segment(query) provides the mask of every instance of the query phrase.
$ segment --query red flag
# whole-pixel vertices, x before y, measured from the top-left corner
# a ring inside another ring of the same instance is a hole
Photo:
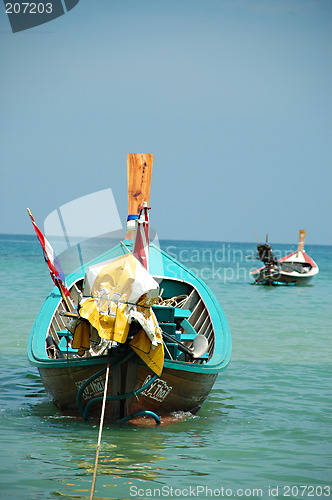
[[[49,268],[50,274],[55,284],[59,287],[60,291],[62,290],[65,296],[71,296],[69,291],[66,285],[65,276],[59,261],[52,247],[46,238],[40,230],[36,224],[34,219],[29,209],[27,209],[29,214],[36,233],[39,240],[43,249],[44,254],[44,258]]]
[[[141,263],[148,271],[149,265],[149,215],[148,211],[151,207],[148,207],[146,202],[143,202],[143,206],[139,206],[140,212],[139,217],[137,220],[135,239],[133,247],[133,254]]]

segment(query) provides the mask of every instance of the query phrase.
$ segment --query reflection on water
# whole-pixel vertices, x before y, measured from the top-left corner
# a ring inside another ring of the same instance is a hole
[[[130,485],[140,484],[157,486],[165,484],[165,477],[183,478],[187,482],[196,481],[210,475],[209,471],[204,468],[204,450],[210,446],[214,438],[210,426],[228,416],[229,401],[225,392],[219,389],[213,389],[212,398],[202,410],[201,416],[192,416],[181,422],[166,427],[140,428],[129,425],[108,425],[104,427],[98,465],[96,492],[95,498],[130,498],[129,491]],[[88,498],[93,474],[99,426],[79,419],[64,417],[55,409],[51,412],[52,404],[45,400],[45,396],[30,408],[33,417],[38,426],[41,439],[33,453],[26,456],[27,460],[41,463],[38,468],[51,466],[52,470],[59,470],[52,480],[59,483],[53,494],[75,498]],[[111,488],[105,497],[105,488]]]
[[[163,453],[165,446],[163,442],[163,436],[155,432],[149,432],[145,439],[140,433],[145,430],[141,429],[139,433],[134,429],[122,426],[126,428],[115,426],[103,428],[102,441],[98,465],[98,475],[106,475],[115,478],[133,478],[145,480],[153,480],[158,478],[160,468],[156,463],[167,459]],[[90,474],[93,474],[95,454],[97,445],[97,427],[95,432],[88,430],[86,437],[86,446],[89,450],[89,460],[82,460],[81,448],[74,446],[72,442],[66,443],[66,449],[70,452],[72,459],[80,469],[83,469]]]
[[[78,498],[85,498],[93,473],[99,428],[98,424],[62,415],[48,399],[39,376],[29,368],[25,367],[8,370],[5,387],[8,394],[7,407],[1,414],[7,417],[10,428],[13,415],[15,415],[15,431],[19,434],[23,432],[27,435],[26,447],[19,451],[26,462],[32,465],[27,467],[37,470],[51,468],[54,480],[62,484],[59,492],[57,487],[54,493],[64,495],[63,488],[71,490],[67,497],[79,494]],[[182,422],[173,424],[166,428],[155,427],[147,428],[135,427],[130,424],[122,425],[108,425],[104,426],[98,466],[98,478],[103,487],[117,488],[138,481],[162,482],[164,477],[170,474],[177,476],[181,474],[187,477],[204,476],[208,473],[195,467],[187,467],[184,473],[182,462],[193,456],[193,450],[204,449],[212,441],[208,425],[211,418],[221,419],[227,416],[228,397],[222,390],[213,389],[210,400],[202,410],[200,416],[191,416]],[[174,463],[170,458],[175,451],[179,455]],[[195,459],[201,462],[202,456]],[[87,488],[82,487],[86,482]]]

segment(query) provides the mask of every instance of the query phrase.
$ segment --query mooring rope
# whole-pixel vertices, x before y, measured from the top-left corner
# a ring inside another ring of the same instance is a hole
[[[105,412],[106,400],[108,384],[109,375],[110,367],[110,352],[109,350],[108,357],[108,362],[106,371],[106,375],[104,391],[103,401],[100,422],[99,433],[96,454],[95,463],[92,484],[90,496],[90,500],[94,499],[93,498],[95,486],[96,478],[98,463],[101,441],[103,425]]]

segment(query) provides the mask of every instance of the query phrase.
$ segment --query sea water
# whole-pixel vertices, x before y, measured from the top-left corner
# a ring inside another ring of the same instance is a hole
[[[289,286],[275,287],[253,286],[249,273],[260,262],[248,259],[256,244],[164,241],[161,246],[173,256],[195,271],[210,287],[223,307],[229,323],[233,345],[232,358],[228,369],[219,376],[207,400],[198,415],[167,427],[139,428],[128,425],[106,425],[103,430],[94,499],[166,498],[289,498],[327,498],[331,495],[332,471],[331,414],[332,333],[332,246],[309,246],[305,249],[320,267],[320,273],[305,287]],[[1,269],[0,360],[0,498],[26,500],[63,498],[88,499],[90,494],[99,428],[98,424],[62,416],[48,399],[35,368],[28,364],[27,347],[29,333],[42,302],[53,286],[37,240],[32,236],[1,235],[0,240]],[[281,256],[295,249],[287,245],[274,245],[274,250]]]

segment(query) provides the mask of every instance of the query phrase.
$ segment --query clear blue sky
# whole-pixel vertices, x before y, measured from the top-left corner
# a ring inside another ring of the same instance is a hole
[[[332,2],[328,0],[81,0],[75,8],[61,17],[39,27],[13,34],[2,3],[0,9],[1,106],[0,160],[1,164],[1,214],[0,233],[33,233],[26,211],[29,205],[40,226],[49,212],[74,198],[111,186],[122,219],[126,219],[126,156],[128,152],[154,153],[151,199],[151,220],[160,238],[229,241],[255,241],[255,231],[261,239],[269,232],[271,242],[296,243],[299,228],[307,229],[307,244],[332,244]]]

